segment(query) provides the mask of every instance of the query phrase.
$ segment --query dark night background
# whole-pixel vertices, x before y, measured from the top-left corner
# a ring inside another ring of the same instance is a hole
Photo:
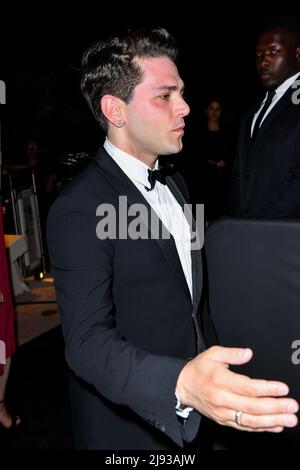
[[[4,162],[19,163],[25,140],[34,134],[51,155],[57,156],[70,152],[94,152],[103,137],[80,92],[78,70],[82,53],[92,42],[130,27],[151,26],[164,26],[176,37],[181,51],[180,73],[186,84],[186,98],[192,110],[186,126],[204,109],[204,104],[208,96],[215,94],[224,99],[226,112],[238,121],[241,114],[257,97],[261,90],[256,77],[254,55],[257,31],[267,17],[279,14],[273,9],[266,13],[249,3],[236,7],[224,6],[222,10],[217,4],[207,5],[194,2],[192,8],[186,1],[183,5],[171,6],[140,3],[138,7],[120,6],[116,3],[109,6],[83,4],[80,12],[72,6],[62,18],[61,10],[47,4],[32,12],[18,10],[18,15],[2,33],[1,78],[7,85],[7,104],[1,110],[3,124],[2,143]],[[288,14],[281,9],[280,14]]]
[[[192,112],[188,118],[181,169],[189,184],[196,192],[199,181],[198,167],[201,142],[197,148],[197,118],[204,115],[204,108],[208,97],[215,94],[225,102],[225,112],[237,127],[242,114],[259,96],[262,92],[255,70],[255,45],[257,32],[268,17],[282,15],[294,15],[300,17],[299,6],[284,11],[284,4],[277,8],[274,3],[257,4],[249,0],[241,4],[224,2],[221,8],[218,2],[205,0],[201,3],[196,0],[173,3],[137,1],[137,6],[127,3],[83,2],[76,7],[74,3],[68,4],[41,3],[33,8],[28,5],[12,3],[9,16],[1,5],[0,48],[0,79],[6,82],[7,104],[0,107],[2,156],[5,164],[24,164],[24,142],[31,137],[36,137],[41,144],[45,156],[54,161],[71,152],[83,152],[94,153],[104,137],[81,94],[79,72],[80,59],[85,49],[93,42],[131,27],[166,27],[176,38],[181,51],[180,74],[186,83],[186,97]],[[37,449],[70,448],[70,421],[65,366],[63,359],[63,344],[60,331],[53,329],[48,336],[42,337],[17,351],[17,365],[13,371],[12,388],[16,402],[21,405],[20,416],[29,422],[29,430],[15,444],[17,449]],[[194,131],[194,147],[187,144]],[[263,439],[262,450],[267,442]]]

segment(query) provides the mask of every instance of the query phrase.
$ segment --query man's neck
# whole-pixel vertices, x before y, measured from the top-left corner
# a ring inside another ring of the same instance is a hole
[[[115,147],[123,152],[127,154],[131,157],[135,158],[140,161],[147,165],[149,168],[154,169],[158,157],[153,155],[140,154],[139,152],[136,152],[134,148],[133,148],[129,145],[124,144],[122,141],[115,139],[108,135],[107,138],[110,143]]]

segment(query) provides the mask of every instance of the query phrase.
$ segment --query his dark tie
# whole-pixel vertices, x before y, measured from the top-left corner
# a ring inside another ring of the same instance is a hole
[[[266,112],[270,105],[275,94],[275,90],[269,90],[268,93],[267,98],[263,107],[257,117],[253,130],[251,140],[252,144],[253,144],[256,138],[258,131],[259,131],[261,122]]]
[[[175,165],[170,163],[163,166],[157,170],[152,170],[148,169],[148,180],[150,184],[150,188],[144,187],[148,191],[152,190],[155,186],[156,181],[158,181],[162,184],[166,185],[166,176],[170,175],[174,172],[175,166]]]

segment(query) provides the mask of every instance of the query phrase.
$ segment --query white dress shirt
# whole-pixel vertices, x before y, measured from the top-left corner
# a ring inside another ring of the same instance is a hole
[[[284,94],[293,83],[300,75],[300,71],[283,82],[280,86],[276,88],[275,93],[275,94],[269,107],[265,113],[260,124],[260,126],[261,126],[266,117],[282,97]],[[255,123],[260,112],[263,107],[265,102],[267,98],[267,92],[266,95],[259,109],[255,114],[252,122],[251,131],[251,137],[252,135]]]
[[[188,287],[192,298],[192,279],[191,256],[191,238],[190,227],[185,217],[181,206],[177,201],[167,186],[157,181],[154,187],[150,192],[145,189],[151,187],[148,178],[148,171],[149,167],[141,161],[116,147],[106,138],[104,147],[108,153],[133,183],[142,194],[161,220],[164,225],[174,238],[178,254]],[[156,168],[159,166],[156,161]]]

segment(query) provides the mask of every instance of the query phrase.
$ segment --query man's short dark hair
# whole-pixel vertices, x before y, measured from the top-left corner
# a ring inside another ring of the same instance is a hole
[[[134,90],[138,84],[142,81],[142,71],[136,61],[139,58],[150,58],[166,56],[170,58],[175,63],[177,59],[177,49],[173,37],[163,28],[149,30],[142,30],[142,29],[134,31],[129,30],[123,37],[114,37],[104,41],[100,41],[93,44],[85,51],[81,62],[82,70],[81,89],[96,119],[101,125],[104,130],[107,130],[108,124],[106,119],[101,110],[100,102],[102,97],[107,94],[113,95],[127,103],[129,103],[132,98]]]
[[[260,30],[260,33],[274,29],[285,29],[291,34],[295,47],[300,47],[300,19],[293,17],[275,17],[277,18],[272,18],[267,21]]]

